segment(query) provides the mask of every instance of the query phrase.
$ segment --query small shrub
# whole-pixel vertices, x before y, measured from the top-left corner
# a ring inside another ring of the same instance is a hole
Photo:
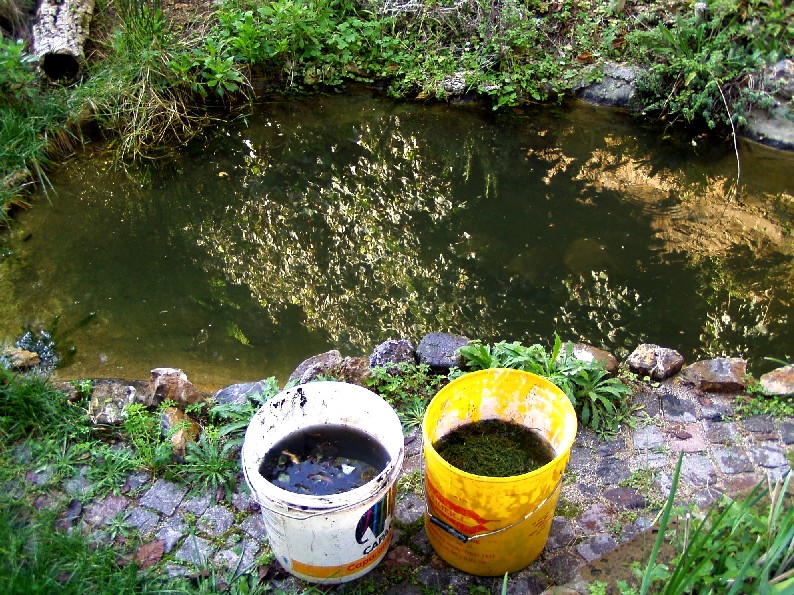
[[[564,350],[559,336],[555,336],[555,343],[550,353],[540,345],[525,346],[518,342],[500,342],[493,345],[485,345],[475,341],[459,350],[469,371],[498,367],[523,370],[546,378],[566,393],[583,425],[592,429],[603,437],[615,434],[623,423],[632,424],[634,408],[629,399],[632,390],[616,378],[611,378],[599,363],[582,361],[574,356],[569,343]]]

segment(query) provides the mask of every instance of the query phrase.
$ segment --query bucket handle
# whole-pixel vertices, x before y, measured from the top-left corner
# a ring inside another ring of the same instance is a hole
[[[430,522],[444,530],[465,544],[470,540],[483,538],[492,536],[508,530],[527,520],[531,517],[556,494],[561,485],[562,479],[561,475],[552,491],[533,509],[523,517],[508,525],[499,529],[469,536],[456,529],[449,524],[432,514],[429,509],[427,503],[427,499],[425,496],[425,512]]]

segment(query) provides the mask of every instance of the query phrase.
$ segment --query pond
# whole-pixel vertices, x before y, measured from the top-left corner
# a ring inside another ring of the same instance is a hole
[[[78,156],[51,177],[53,189],[16,218],[0,255],[0,342],[13,343],[27,328],[53,331],[62,356],[58,377],[146,378],[155,366],[181,367],[196,384],[213,387],[275,375],[282,381],[305,358],[336,347],[345,355],[366,354],[383,339],[407,337],[417,342],[426,332],[449,331],[488,341],[507,340],[550,345],[556,332],[565,340],[585,341],[624,356],[642,341],[679,349],[689,361],[703,356],[742,355],[757,364],[766,356],[790,359],[794,354],[794,228],[794,156],[747,143],[741,143],[741,187],[734,193],[738,165],[732,144],[668,135],[616,111],[579,104],[532,108],[496,114],[479,107],[396,103],[355,94],[258,104],[247,117],[224,123],[173,158],[120,172],[102,152]]]

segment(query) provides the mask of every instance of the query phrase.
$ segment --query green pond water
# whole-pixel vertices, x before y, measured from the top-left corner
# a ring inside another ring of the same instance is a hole
[[[666,135],[659,127],[644,127],[619,112],[580,105],[497,114],[475,107],[394,103],[356,94],[261,104],[245,117],[223,125],[173,158],[121,172],[100,152],[75,157],[51,177],[54,189],[18,216],[3,238],[0,259],[0,342],[13,343],[27,328],[52,330],[63,357],[57,376],[146,378],[155,366],[181,367],[195,383],[214,387],[276,375],[281,381],[305,358],[336,347],[345,355],[367,354],[382,339],[406,337],[417,341],[428,331],[450,331],[481,339],[551,343],[555,330],[564,339],[588,341],[624,356],[642,341],[676,348],[690,360],[707,355],[743,355],[758,363],[765,356],[794,357],[794,225],[794,155],[741,143],[741,188],[734,197],[737,166],[732,144]]]

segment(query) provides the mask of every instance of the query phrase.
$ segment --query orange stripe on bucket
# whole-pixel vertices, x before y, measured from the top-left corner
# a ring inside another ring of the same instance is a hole
[[[291,565],[293,570],[301,574],[321,579],[336,578],[348,576],[357,573],[375,563],[379,560],[389,546],[391,539],[391,535],[371,552],[362,558],[342,565],[330,566],[323,566],[303,563],[295,560],[291,560]]]

